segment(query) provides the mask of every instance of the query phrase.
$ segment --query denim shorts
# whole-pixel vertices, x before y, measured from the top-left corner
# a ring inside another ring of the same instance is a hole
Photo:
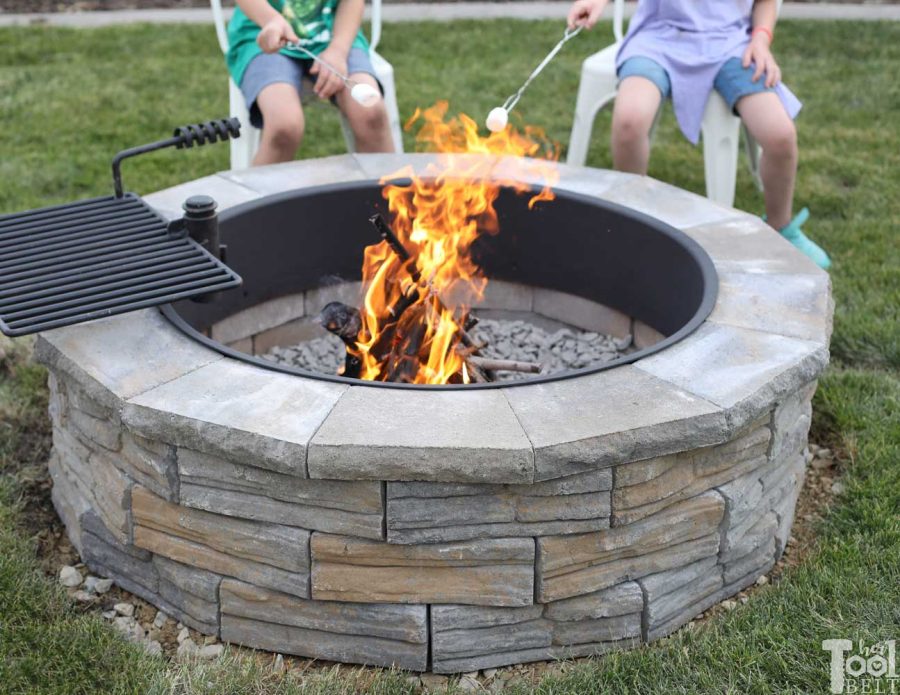
[[[275,83],[286,83],[294,86],[300,95],[303,96],[303,78],[308,76],[313,60],[295,58],[279,53],[260,53],[251,60],[245,71],[240,84],[240,89],[247,103],[251,124],[260,129],[263,125],[263,118],[256,101],[263,88]],[[378,81],[368,51],[354,46],[348,54],[348,75],[362,73],[370,75]]]
[[[738,100],[745,96],[758,93],[775,91],[773,87],[766,87],[764,74],[756,82],[752,81],[755,66],[744,68],[740,59],[735,57],[727,60],[716,75],[713,86],[725,100],[732,112]],[[665,99],[671,96],[671,82],[665,69],[653,59],[643,56],[635,56],[626,60],[620,67],[617,74],[620,82],[628,76],[641,76],[653,82]]]

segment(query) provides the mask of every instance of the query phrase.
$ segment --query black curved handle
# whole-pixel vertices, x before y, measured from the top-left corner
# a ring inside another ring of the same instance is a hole
[[[179,148],[189,148],[195,145],[201,146],[208,143],[213,143],[239,137],[241,124],[238,118],[234,117],[229,119],[220,119],[203,123],[186,125],[175,129],[174,136],[181,138],[181,143],[175,146]]]
[[[115,194],[118,199],[124,196],[120,169],[122,161],[127,158],[169,147],[180,149],[189,148],[195,145],[201,146],[208,143],[223,142],[240,136],[241,124],[239,118],[234,117],[178,127],[174,131],[173,137],[155,142],[127,149],[116,154],[112,161],[112,168]]]

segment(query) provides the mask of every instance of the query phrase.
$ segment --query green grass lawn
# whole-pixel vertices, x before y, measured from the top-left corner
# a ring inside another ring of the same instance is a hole
[[[900,637],[900,198],[900,23],[783,22],[776,47],[786,80],[806,103],[799,121],[801,160],[796,202],[813,212],[807,231],[831,253],[836,311],[831,364],[815,400],[814,439],[839,451],[846,489],[820,525],[817,547],[800,565],[737,609],[647,648],[582,662],[541,683],[544,693],[828,692],[828,654],[820,649],[821,639],[843,637],[868,643]],[[131,26],[98,30],[0,29],[0,214],[112,192],[108,161],[117,150],[167,136],[174,126],[227,115],[225,73],[212,28]],[[120,641],[94,616],[80,614],[39,570],[22,500],[29,472],[37,470],[46,454],[45,373],[22,358],[23,346],[0,342],[0,693],[266,692],[401,692],[412,689],[401,674],[341,671],[320,673],[303,681],[273,675],[244,660],[200,668],[171,667]],[[539,57],[561,34],[559,22],[493,22],[387,25],[381,51],[395,64],[402,116],[442,98],[479,119],[517,87]],[[581,58],[608,40],[608,24],[570,44],[521,102],[520,116],[563,143],[568,139]],[[219,144],[185,152],[165,151],[127,162],[123,168],[127,187],[142,194],[227,168],[228,147]],[[655,142],[650,174],[688,189],[703,193],[702,154],[679,137],[669,112]],[[344,149],[337,119],[330,107],[310,107],[304,158],[337,153]],[[607,167],[609,115],[599,117],[589,164]],[[746,172],[740,171],[736,207],[760,213],[763,205]]]

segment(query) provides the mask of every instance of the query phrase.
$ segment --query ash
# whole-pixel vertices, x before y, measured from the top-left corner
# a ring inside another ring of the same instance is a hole
[[[478,343],[489,343],[482,351],[483,356],[498,359],[537,362],[542,365],[542,375],[594,366],[614,360],[633,351],[631,336],[621,339],[606,335],[567,328],[549,331],[522,320],[482,319],[470,333]],[[284,365],[316,372],[335,374],[344,363],[345,348],[341,340],[332,334],[288,347],[276,347],[262,358]],[[497,381],[510,381],[534,378],[530,374],[515,372],[497,372]]]

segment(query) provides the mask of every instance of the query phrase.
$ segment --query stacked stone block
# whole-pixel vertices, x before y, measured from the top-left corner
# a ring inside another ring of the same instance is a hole
[[[273,467],[242,454],[228,458],[183,445],[181,440],[123,424],[119,410],[64,370],[53,370],[50,382],[54,448],[50,463],[54,502],[87,566],[196,629],[233,643],[324,659],[450,673],[530,661],[598,654],[661,638],[769,570],[785,547],[801,482],[814,382],[784,399],[722,444],[609,465],[532,483],[510,484],[308,479],[300,466]]]
[[[481,538],[524,537],[564,534],[596,530],[609,527],[611,476],[611,469],[602,469],[532,484],[491,485],[479,484],[411,482],[387,483],[387,515],[388,541],[392,543],[430,543]]]

